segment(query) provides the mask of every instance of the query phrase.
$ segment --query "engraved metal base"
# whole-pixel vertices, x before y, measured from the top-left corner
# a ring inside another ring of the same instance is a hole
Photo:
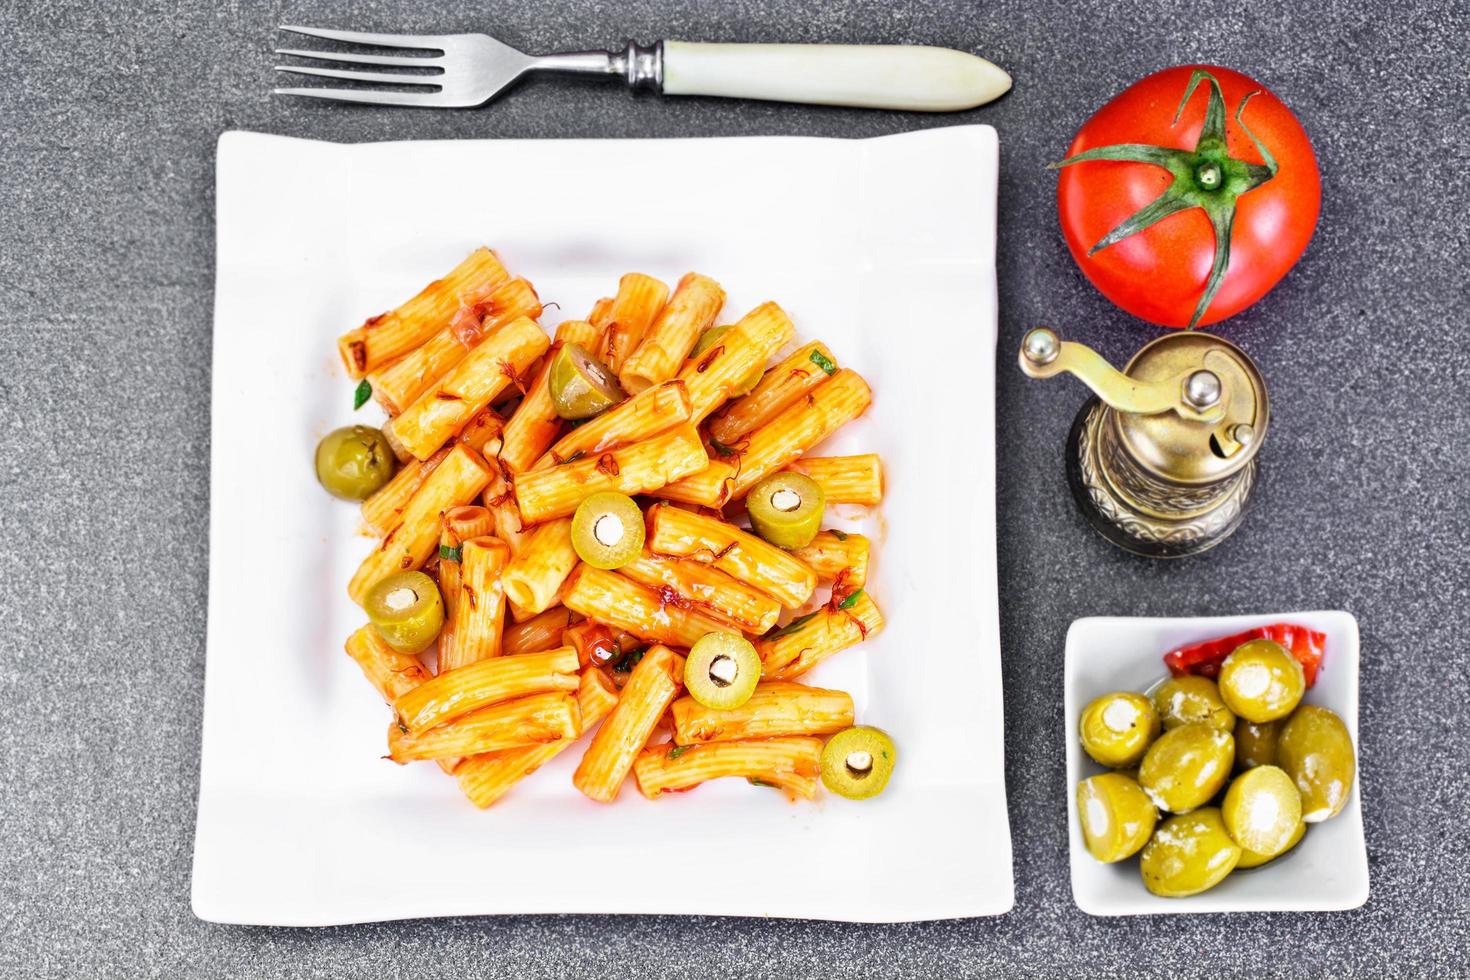
[[[1220,543],[1238,528],[1256,472],[1255,460],[1227,481],[1205,488],[1167,486],[1134,466],[1108,430],[1108,410],[1094,397],[1080,409],[1069,434],[1066,456],[1069,486],[1085,518],[1105,539],[1128,551],[1149,557],[1170,558],[1202,553]]]

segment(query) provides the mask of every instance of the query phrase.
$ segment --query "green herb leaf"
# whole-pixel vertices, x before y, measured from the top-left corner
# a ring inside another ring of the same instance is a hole
[[[848,534],[838,529],[830,529],[830,533],[840,541],[845,541],[849,538]]]
[[[368,380],[363,379],[359,384],[355,390],[353,402],[353,406],[354,410],[360,409],[372,396],[372,386]]]
[[[747,779],[748,783],[753,786],[771,788],[775,788],[776,785],[757,778],[752,777]]]
[[[671,760],[676,760],[692,748],[692,746],[678,746],[670,750],[668,758]]]
[[[763,638],[768,639],[774,639],[792,634],[800,629],[809,622],[817,615],[815,611],[794,619],[786,625],[767,632]]]
[[[452,547],[440,544],[438,554],[440,559],[458,562],[462,561],[462,548],[458,547]]]
[[[838,369],[835,363],[817,350],[813,350],[808,359],[817,365],[829,376],[834,375]]]
[[[738,454],[739,450],[733,447],[724,444],[715,439],[710,439],[711,446],[720,457],[728,457]]]
[[[613,668],[614,671],[621,673],[626,673],[631,671],[643,658],[646,652],[646,648],[641,648],[630,651],[621,658]]]
[[[838,608],[844,610],[852,608],[863,594],[863,589],[857,589],[846,597],[839,603]]]

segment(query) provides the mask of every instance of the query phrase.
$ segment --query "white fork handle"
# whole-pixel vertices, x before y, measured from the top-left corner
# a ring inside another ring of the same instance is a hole
[[[1004,70],[977,56],[951,49],[925,46],[796,44],[714,44],[667,40],[663,42],[663,93],[675,95],[698,95],[931,112],[968,109],[993,100],[1011,88],[1011,78]]]

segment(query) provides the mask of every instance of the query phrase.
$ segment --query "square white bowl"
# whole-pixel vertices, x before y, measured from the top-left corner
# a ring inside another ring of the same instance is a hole
[[[1083,708],[1094,698],[1118,690],[1144,691],[1169,674],[1162,655],[1178,647],[1277,622],[1299,623],[1328,635],[1323,667],[1303,703],[1319,704],[1339,714],[1357,746],[1359,635],[1356,618],[1341,610],[1220,617],[1164,618],[1097,617],[1074,620],[1068,631],[1065,655],[1064,702],[1067,754],[1067,793],[1063,802],[1068,816],[1071,880],[1074,898],[1080,909],[1095,916],[1263,911],[1331,911],[1358,908],[1369,895],[1368,865],[1357,780],[1345,809],[1333,819],[1311,826],[1302,842],[1286,856],[1259,868],[1231,874],[1224,882],[1207,892],[1183,898],[1162,898],[1146,891],[1134,857],[1110,865],[1096,861],[1086,849],[1075,806],[1075,788],[1081,780],[1104,771],[1084,753],[1077,735],[1077,722]]]
[[[994,430],[996,132],[974,125],[864,141],[817,139],[474,141],[340,145],[244,133],[224,134],[218,154],[218,260],[213,368],[211,565],[201,776],[192,907],[204,919],[250,924],[317,925],[439,915],[522,913],[716,914],[877,921],[933,919],[1005,913],[1014,901],[1006,805],[995,557]],[[874,407],[821,448],[822,453],[880,452],[886,465],[887,497],[876,513],[832,515],[837,525],[870,533],[876,546],[868,587],[888,622],[881,635],[817,668],[810,681],[851,691],[860,721],[889,729],[899,745],[901,765],[883,797],[858,804],[828,795],[803,806],[732,779],[651,803],[629,785],[611,807],[588,802],[569,783],[581,750],[574,747],[483,813],[432,765],[397,767],[381,758],[388,713],[341,646],[364,620],[344,586],[370,543],[357,533],[357,509],[329,498],[313,480],[312,447],[331,428],[373,417],[350,412],[352,391],[334,347],[338,333],[410,296],[482,243],[496,248],[513,273],[531,279],[548,308],[543,326],[581,315],[632,269],[673,282],[692,268],[717,277],[730,293],[722,323],[771,298],[791,313],[803,341],[819,337],[873,385]],[[934,351],[964,352],[970,385],[933,386]],[[963,420],[965,452],[956,452],[940,419]]]

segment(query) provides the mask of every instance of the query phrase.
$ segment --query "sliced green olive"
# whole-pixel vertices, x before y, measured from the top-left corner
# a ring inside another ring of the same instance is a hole
[[[1141,853],[1140,870],[1145,886],[1154,894],[1163,897],[1182,897],[1200,893],[1218,884],[1237,866],[1242,850],[1227,833],[1219,809],[1205,808],[1186,815],[1172,817],[1160,825]]]
[[[848,799],[859,800],[871,798],[881,793],[890,779],[897,757],[895,744],[886,732],[871,726],[855,726],[835,734],[825,746],[820,761],[821,779],[828,790]]]
[[[407,653],[420,653],[436,640],[444,623],[445,613],[441,594],[433,579],[420,571],[407,571],[393,574],[376,583],[368,592],[364,604],[368,616],[386,643],[395,649]]]
[[[688,694],[704,707],[721,710],[739,708],[750,699],[761,676],[761,660],[754,646],[741,635],[731,632],[713,632],[704,635],[694,643],[685,662],[684,681]]]
[[[379,489],[392,478],[397,468],[397,460],[387,439],[380,430],[368,426],[354,425],[335,430],[321,440],[314,455],[317,479],[329,493],[343,499],[362,501]]]
[[[1273,855],[1264,855],[1242,848],[1241,856],[1237,866],[1237,871],[1261,866],[1283,856],[1294,848],[1304,837],[1307,824],[1300,820],[1291,837],[1284,848]]]
[[[646,537],[643,515],[634,500],[621,493],[607,491],[593,494],[582,501],[575,511],[572,527],[572,542],[577,555],[587,564],[600,569],[616,569],[637,558],[641,552]]]
[[[821,528],[825,505],[825,496],[820,486],[807,475],[791,472],[777,472],[757,483],[747,495],[746,506],[753,528],[763,539],[781,548],[800,548],[809,545]]]
[[[1279,854],[1287,848],[1297,827],[1301,824],[1301,796],[1289,776],[1277,766],[1260,766],[1243,773],[1232,782],[1222,805],[1222,817],[1232,838],[1244,849],[1268,856]]]
[[[1167,679],[1154,690],[1152,695],[1165,731],[1188,724],[1205,722],[1222,731],[1233,732],[1237,720],[1222,698],[1215,681],[1202,676],[1187,675]]]
[[[1156,808],[1134,779],[1124,774],[1114,772],[1097,775],[1083,781],[1078,785],[1076,798],[1079,821],[1089,853],[1100,862],[1111,863],[1131,856],[1143,847],[1153,833],[1158,816]]]
[[[1305,677],[1300,663],[1281,645],[1268,638],[1248,642],[1235,649],[1222,664],[1218,682],[1219,692],[1226,705],[1237,715],[1253,722],[1262,723],[1284,718],[1297,708],[1305,691]]]
[[[562,419],[579,420],[593,417],[623,400],[626,396],[612,372],[578,344],[565,344],[554,355],[548,379],[548,386],[554,409]]]
[[[1111,768],[1127,768],[1138,765],[1148,747],[1160,733],[1160,721],[1154,705],[1146,696],[1132,692],[1115,692],[1100,696],[1088,704],[1080,717],[1079,734],[1083,748],[1094,761]]]
[[[728,324],[710,328],[701,335],[691,354],[691,359],[699,357],[718,344],[734,325]],[[739,397],[749,393],[760,381],[764,373],[764,365],[757,365],[731,393],[731,397]]]

